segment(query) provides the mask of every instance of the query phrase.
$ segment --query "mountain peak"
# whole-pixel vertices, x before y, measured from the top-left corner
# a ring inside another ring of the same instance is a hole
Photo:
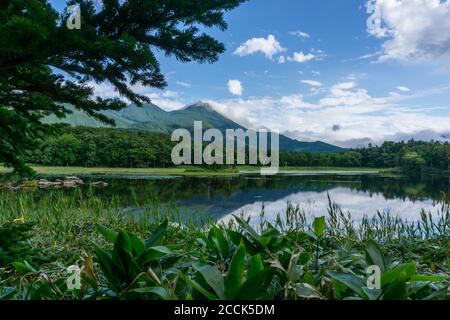
[[[211,104],[207,102],[202,101],[200,100],[184,108],[187,109],[185,110],[190,109],[199,108],[208,110],[209,111],[215,111]]]

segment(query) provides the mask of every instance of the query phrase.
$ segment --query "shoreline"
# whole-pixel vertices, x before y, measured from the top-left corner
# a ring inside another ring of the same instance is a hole
[[[56,175],[88,175],[111,176],[129,175],[130,176],[143,176],[147,175],[158,176],[237,176],[241,175],[259,173],[259,167],[242,166],[231,169],[207,169],[195,167],[157,168],[118,168],[96,167],[89,168],[85,167],[55,167],[31,166],[37,175],[49,176]],[[382,173],[382,169],[372,168],[330,167],[280,167],[279,174],[337,174],[341,173],[350,174],[377,174]],[[0,174],[7,174],[12,172],[12,169],[0,167]]]

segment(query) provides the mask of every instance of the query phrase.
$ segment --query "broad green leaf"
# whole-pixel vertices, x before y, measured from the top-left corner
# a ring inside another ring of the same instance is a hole
[[[349,288],[355,292],[355,293],[360,294],[362,288],[366,285],[362,279],[356,276],[351,274],[337,273],[329,271],[327,273],[331,278],[344,284]]]
[[[372,265],[377,265],[383,273],[384,272],[386,271],[386,265],[384,257],[381,251],[381,250],[376,242],[372,240],[368,240],[365,247],[367,264]]]
[[[299,258],[300,254],[293,254],[291,257],[287,271],[287,275],[291,281],[296,282],[298,281],[302,274],[302,270],[303,271],[301,267],[297,265]]]
[[[165,219],[145,242],[145,246],[150,247],[157,246],[161,244],[168,227],[168,221],[169,220]]]
[[[250,259],[247,275],[248,280],[249,279],[253,277],[257,274],[264,269],[264,267],[262,259],[260,255],[259,254],[254,256]]]
[[[112,254],[112,260],[115,266],[124,274],[128,273],[132,258],[132,248],[130,239],[128,235],[124,230],[120,230],[115,240],[113,249]]]
[[[98,232],[104,236],[106,240],[112,243],[114,243],[118,233],[102,225],[98,224],[95,225],[97,226],[95,226]]]
[[[117,273],[113,271],[114,267],[113,262],[109,253],[96,244],[94,242],[96,257],[105,276],[111,289],[116,292],[119,292],[121,286]]]
[[[212,238],[216,239],[218,248],[219,249],[222,256],[222,257],[226,257],[228,254],[230,250],[229,244],[225,237],[224,238],[223,232],[216,227],[215,226],[211,229],[210,233]]]
[[[187,276],[187,281],[191,287],[200,293],[208,299],[211,300],[216,300],[220,299],[224,300],[226,298],[221,298],[214,295],[204,288],[194,280],[188,277]]]
[[[416,275],[416,267],[415,263],[410,263],[406,264],[402,264],[396,267],[392,270],[386,272],[382,274],[381,279],[381,284],[383,287],[387,284],[392,283],[396,281],[406,282],[407,281],[415,275]]]
[[[316,217],[312,225],[313,229],[315,235],[319,238],[323,235],[326,227],[326,221],[324,216],[320,217]]]
[[[242,241],[232,258],[228,271],[225,281],[225,284],[227,297],[231,298],[235,296],[239,289],[244,279],[243,278],[245,261],[245,257],[246,253],[244,244]]]
[[[137,261],[140,265],[145,263],[148,262],[160,259],[168,255],[172,254],[172,252],[169,248],[162,246],[157,246],[153,247],[147,248],[147,250],[137,258]]]
[[[206,282],[214,291],[217,296],[221,299],[225,299],[225,288],[222,274],[215,266],[207,265],[203,265],[201,266],[196,268],[197,270],[202,276]]]
[[[250,278],[245,281],[239,289],[235,296],[231,298],[238,300],[255,300],[260,299],[264,297],[268,294],[270,284],[272,280],[274,273],[272,269],[265,269],[255,274]]]
[[[134,256],[138,256],[145,252],[147,248],[146,247],[144,243],[134,234],[133,233],[129,233],[129,237],[131,244],[132,248],[132,252]]]

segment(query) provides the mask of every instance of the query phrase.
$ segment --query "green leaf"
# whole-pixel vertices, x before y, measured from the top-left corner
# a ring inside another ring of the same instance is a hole
[[[96,257],[105,276],[111,289],[117,293],[120,291],[121,284],[117,276],[117,273],[112,270],[114,270],[114,266],[113,262],[109,253],[96,244],[94,243]]]
[[[115,266],[124,274],[128,274],[129,268],[131,264],[132,256],[132,248],[130,239],[128,235],[124,230],[120,230],[115,240],[113,249],[112,254],[112,260]]]
[[[187,276],[187,281],[191,287],[200,293],[208,299],[211,300],[217,300],[218,298],[218,297],[214,295],[204,288],[194,280],[188,277]],[[223,299],[225,298],[221,298],[219,299]]]
[[[234,255],[231,261],[225,281],[226,293],[227,297],[231,298],[235,296],[239,289],[244,279],[243,275],[244,271],[245,261],[245,257],[246,253],[244,244],[245,243],[241,242]]]
[[[147,248],[143,242],[134,234],[132,233],[128,233],[132,248],[132,252],[134,256],[138,256],[145,252]]]
[[[324,216],[320,217],[316,217],[314,220],[313,225],[312,223],[313,230],[316,236],[319,238],[323,235],[326,227],[326,221]]]
[[[157,246],[153,247],[147,248],[147,250],[137,258],[137,262],[141,265],[148,262],[160,259],[168,255],[172,254],[172,252],[169,248],[162,246]]]
[[[215,266],[207,265],[203,265],[201,266],[196,268],[197,270],[202,276],[206,282],[214,291],[217,296],[221,299],[225,299],[225,288],[222,274]]]
[[[300,254],[298,263],[301,265],[305,265],[310,261],[311,257],[311,253],[306,251],[304,251]]]
[[[231,298],[238,300],[255,300],[260,299],[268,295],[269,291],[269,287],[273,277],[274,273],[273,269],[265,269],[251,276],[253,277],[247,279],[242,285],[236,295]]]
[[[372,240],[368,240],[365,247],[367,264],[372,265],[377,265],[383,273],[386,271],[386,265],[385,260],[380,248],[376,242]]]
[[[23,273],[28,273],[37,272],[37,270],[32,267],[27,261],[23,261],[25,262],[13,262],[12,264],[13,266],[18,272]]]
[[[249,279],[253,277],[258,274],[258,273],[264,269],[263,261],[262,260],[261,255],[258,254],[258,255],[253,256],[250,260],[248,269],[247,274],[247,278]]]
[[[416,275],[416,267],[415,263],[409,263],[407,264],[402,264],[396,267],[392,270],[386,272],[382,274],[381,279],[381,285],[384,286],[391,283],[398,281],[405,282],[407,281],[415,275]]]
[[[420,281],[427,282],[440,282],[449,279],[449,277],[447,276],[443,276],[425,275],[415,275],[411,277],[410,281],[415,282],[422,282]]]
[[[213,240],[214,239],[222,257],[226,257],[228,254],[230,250],[229,244],[225,237],[224,238],[223,232],[218,229],[218,228],[214,226],[211,230],[210,232],[210,236]]]
[[[300,254],[293,254],[291,257],[287,271],[287,275],[290,281],[297,282],[300,278],[302,274],[302,270],[303,271],[301,267],[297,265],[299,258]]]
[[[383,300],[404,300],[408,297],[407,296],[406,282],[402,280],[396,280],[388,284],[387,289],[383,291]]]
[[[351,274],[337,273],[329,271],[326,273],[333,279],[345,285],[356,293],[360,294],[362,288],[366,285],[362,279],[356,276]]]
[[[322,299],[322,297],[319,291],[315,288],[309,284],[305,283],[297,283],[296,286],[296,293],[298,297],[310,299]]]
[[[114,243],[118,233],[102,225],[98,224],[95,225],[95,226],[98,232],[104,236],[106,240],[112,243]]]
[[[157,228],[149,238],[145,241],[145,246],[150,247],[157,246],[161,244],[168,227],[168,221],[166,218]]]
[[[157,295],[160,299],[165,300],[170,300],[170,297],[166,289],[162,287],[147,287],[145,288],[139,288],[131,290],[130,292],[134,292],[143,294],[147,294],[149,293]]]

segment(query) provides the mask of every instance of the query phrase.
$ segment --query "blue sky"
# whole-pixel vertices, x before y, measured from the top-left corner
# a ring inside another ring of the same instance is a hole
[[[214,65],[183,64],[170,57],[158,54],[163,71],[166,75],[169,85],[164,92],[136,86],[137,91],[149,95],[154,103],[167,110],[177,109],[199,100],[210,102],[215,109],[246,126],[276,129],[298,139],[310,141],[321,140],[343,146],[361,146],[371,142],[379,143],[385,140],[415,139],[449,139],[450,133],[450,1],[432,0],[314,0],[251,0],[225,16],[230,28],[224,32],[213,29],[206,31],[226,45],[227,50]],[[109,96],[115,95],[108,84],[95,84],[98,95]]]

